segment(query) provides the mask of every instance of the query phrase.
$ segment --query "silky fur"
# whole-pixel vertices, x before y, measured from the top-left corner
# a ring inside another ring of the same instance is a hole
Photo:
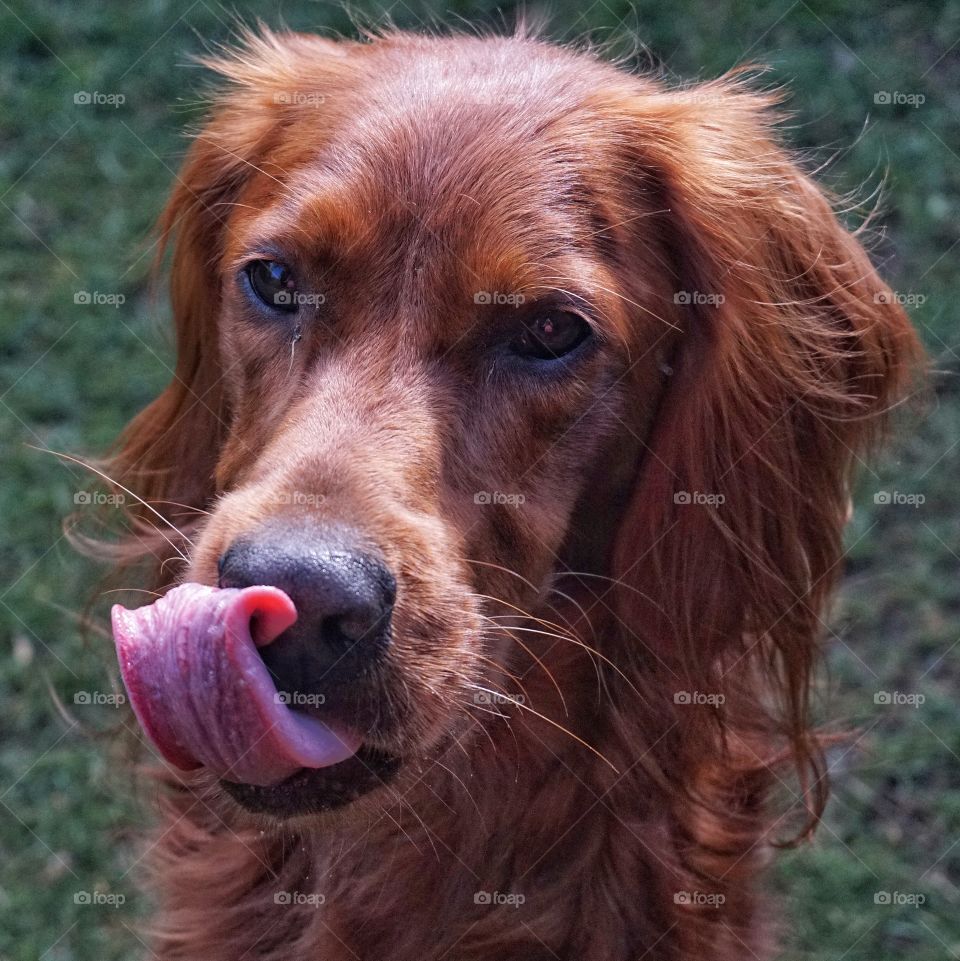
[[[181,527],[185,579],[215,583],[218,555],[264,519],[301,510],[355,525],[380,550],[399,578],[394,645],[386,665],[351,702],[368,741],[405,758],[398,779],[335,813],[275,823],[243,812],[205,774],[163,777],[160,824],[146,848],[157,912],[147,928],[154,958],[175,959],[606,961],[769,958],[776,944],[761,875],[773,842],[808,832],[823,806],[825,782],[807,707],[823,614],[839,568],[851,470],[906,387],[918,353],[907,319],[826,197],[778,140],[774,97],[740,74],[683,89],[532,38],[380,34],[355,43],[264,31],[208,64],[226,79],[180,173],[160,229],[173,242],[172,289],[179,359],[170,388],[126,429],[110,472]],[[478,309],[475,292],[524,292],[528,304],[574,291],[596,324],[598,347],[558,376],[495,367],[484,332],[526,314]],[[294,333],[252,315],[234,280],[243,263],[281,247],[297,264],[299,283],[324,289],[326,300]],[[169,556],[141,509],[135,543],[158,562]],[[522,506],[476,504],[476,491],[524,494]],[[177,504],[208,512],[186,527]]]

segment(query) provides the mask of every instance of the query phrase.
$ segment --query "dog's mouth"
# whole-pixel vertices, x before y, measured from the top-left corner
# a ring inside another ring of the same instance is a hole
[[[207,769],[218,777],[227,793],[249,810],[285,817],[340,807],[389,780],[399,767],[399,759],[363,744],[359,733],[344,725],[291,708],[278,692],[257,649],[271,643],[297,619],[296,607],[284,592],[272,587],[221,589],[190,583],[177,587],[151,605],[131,611],[116,605],[111,615],[121,672],[135,714],[151,742],[168,762],[181,770]]]
[[[363,795],[389,782],[398,771],[401,763],[399,758],[362,744],[355,754],[343,761],[325,768],[302,768],[278,784],[267,786],[237,783],[224,779],[220,781],[222,787],[236,802],[251,812],[267,814],[280,818],[317,814],[334,810],[349,804]]]

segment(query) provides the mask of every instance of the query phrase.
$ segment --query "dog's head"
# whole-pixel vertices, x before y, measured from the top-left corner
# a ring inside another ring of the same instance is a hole
[[[600,697],[620,697],[620,717],[639,688],[652,715],[672,719],[671,756],[700,749],[725,697],[748,698],[738,716],[774,712],[797,753],[804,753],[806,685],[824,600],[839,560],[850,467],[901,386],[914,344],[907,320],[823,195],[776,141],[771,100],[734,77],[681,91],[624,73],[592,57],[525,38],[387,36],[368,43],[336,43],[302,34],[265,34],[213,66],[230,81],[190,150],[162,224],[176,240],[172,283],[179,358],[173,383],[127,430],[117,469],[155,508],[171,501],[204,509],[183,579],[232,588],[264,583],[284,589],[298,606],[298,622],[262,652],[276,684],[364,740],[358,765],[297,780],[295,788],[232,788],[246,806],[290,814],[345,802],[498,715],[528,709],[511,681],[535,661],[562,688],[588,690],[578,710],[603,714]],[[513,633],[526,613],[544,615],[557,588],[594,632],[595,662],[568,658],[576,639],[556,623],[539,635]],[[569,674],[600,668],[611,684],[600,690]]]

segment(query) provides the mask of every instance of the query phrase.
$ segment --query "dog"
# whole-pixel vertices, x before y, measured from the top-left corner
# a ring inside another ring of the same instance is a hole
[[[355,42],[263,30],[206,62],[224,81],[185,159],[159,229],[174,248],[170,272],[178,360],[171,384],[123,433],[109,471],[140,498],[133,544],[154,566],[166,597],[147,609],[115,612],[122,670],[139,718],[166,765],[159,827],[146,852],[157,911],[149,927],[152,956],[162,959],[325,961],[648,961],[767,958],[777,949],[777,913],[761,884],[772,846],[811,832],[826,800],[822,748],[807,707],[826,606],[840,571],[852,471],[909,389],[919,354],[910,322],[825,194],[780,140],[778,100],[743,72],[687,88],[626,71],[588,50],[559,47],[528,34],[477,36],[383,32]]]

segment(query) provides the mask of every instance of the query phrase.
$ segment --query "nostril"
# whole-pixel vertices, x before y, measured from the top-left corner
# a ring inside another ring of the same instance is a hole
[[[218,586],[222,588],[236,588],[240,589],[251,586],[265,585],[283,587],[267,577],[259,558],[256,544],[245,540],[238,540],[220,555],[217,562]]]
[[[322,634],[332,640],[339,637],[352,644],[374,638],[381,633],[384,626],[385,614],[381,611],[365,610],[342,615],[329,617],[324,620],[322,626]]]

